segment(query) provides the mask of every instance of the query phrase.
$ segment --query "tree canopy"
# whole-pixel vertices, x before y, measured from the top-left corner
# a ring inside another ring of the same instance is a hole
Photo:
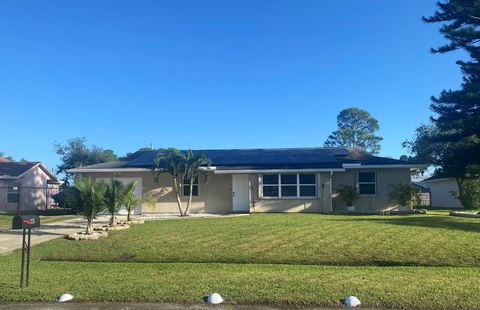
[[[134,152],[130,152],[128,153],[124,156],[118,158],[118,160],[126,161],[130,161],[131,160],[140,154],[145,152],[152,151],[152,148],[150,147],[143,147]]]
[[[57,167],[56,173],[60,174],[64,174],[64,180],[67,186],[72,176],[67,171],[67,170],[83,166],[117,160],[117,157],[112,150],[104,149],[95,145],[89,147],[86,143],[86,139],[83,137],[75,137],[77,138],[68,139],[65,145],[58,143],[54,144],[55,153],[61,156],[61,162]]]
[[[0,152],[0,158],[4,158],[6,159],[14,161],[12,160],[14,160],[12,156],[7,156],[5,152],[1,151]]]
[[[378,154],[380,150],[380,142],[382,138],[374,134],[379,128],[378,121],[370,115],[369,111],[353,107],[342,110],[337,117],[338,130],[334,131],[327,139],[324,144],[325,147],[360,147],[373,154]]]
[[[437,3],[438,9],[433,16],[423,18],[428,23],[441,23],[440,32],[449,42],[444,45],[430,50],[434,53],[445,53],[456,50],[463,50],[470,56],[467,61],[460,60],[456,62],[460,66],[463,76],[463,82],[460,90],[443,90],[438,97],[432,96],[431,108],[435,115],[430,119],[437,129],[432,138],[432,142],[444,146],[449,152],[451,156],[461,160],[464,164],[460,168],[461,174],[465,175],[468,166],[478,165],[480,161],[480,39],[480,1],[464,0],[452,0]],[[449,168],[450,161],[444,160],[440,168],[445,172],[458,169],[460,167]]]
[[[429,124],[420,126],[417,130],[412,141],[407,141],[403,144],[411,151],[418,160],[432,164],[435,168],[435,174],[450,177],[456,178],[458,186],[458,197],[465,207],[469,206],[468,198],[470,194],[471,185],[476,182],[467,180],[478,179],[480,163],[480,8],[480,0],[450,0],[437,3],[438,10],[431,16],[422,18],[426,23],[441,23],[440,32],[448,41],[445,45],[431,49],[431,53],[445,53],[457,50],[464,50],[470,58],[466,61],[457,60],[463,75],[463,80],[460,90],[443,90],[438,97],[431,96],[431,109],[434,113]]]

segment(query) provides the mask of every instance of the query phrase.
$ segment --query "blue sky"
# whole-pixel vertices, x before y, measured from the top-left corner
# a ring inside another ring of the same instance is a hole
[[[119,156],[144,146],[190,148],[239,148],[320,146],[336,127],[336,115],[344,108],[354,106],[368,110],[380,123],[379,135],[383,137],[381,155],[395,157],[405,153],[401,146],[419,124],[428,121],[430,97],[445,88],[457,88],[462,80],[455,62],[462,54],[431,55],[428,48],[444,43],[437,26],[424,24],[420,18],[435,11],[435,0],[386,1],[382,0],[310,1],[277,0],[103,1],[84,0],[80,1],[25,1],[5,0],[0,2],[0,83],[1,131],[0,150],[18,159],[39,160],[54,168],[59,161],[51,146],[55,141],[62,142],[71,137],[84,136],[90,143],[114,150]]]

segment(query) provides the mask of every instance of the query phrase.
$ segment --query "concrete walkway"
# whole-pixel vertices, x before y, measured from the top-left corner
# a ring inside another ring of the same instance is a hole
[[[86,222],[83,218],[79,217],[78,218],[55,222],[47,223],[38,228],[32,229],[31,244],[35,245],[57,238],[62,237],[66,235],[84,230]],[[9,230],[7,231],[0,232],[0,255],[4,255],[9,253],[16,249],[20,249],[22,246],[22,230]]]

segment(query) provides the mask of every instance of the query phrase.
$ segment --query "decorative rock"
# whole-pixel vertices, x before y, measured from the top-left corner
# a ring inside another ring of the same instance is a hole
[[[346,297],[343,303],[348,307],[356,307],[361,305],[361,303],[359,299],[357,297],[353,296],[350,296]]]
[[[144,224],[145,222],[144,220],[134,219],[130,221],[128,221],[125,223],[132,224]]]
[[[122,230],[130,228],[128,224],[118,224],[115,226],[106,226],[94,227],[94,230],[97,231],[103,231],[118,230]]]
[[[109,235],[108,234],[106,231],[96,231],[91,234],[86,234],[85,232],[81,232],[68,235],[67,239],[68,238],[70,240],[77,240],[75,241],[84,240],[96,240],[100,239],[105,238]]]
[[[448,214],[451,216],[455,216],[469,218],[480,218],[480,213],[475,214],[475,213],[464,212],[456,211],[452,211]]]
[[[62,295],[58,297],[57,296],[57,301],[60,302],[66,302],[71,300],[75,297],[70,294],[67,293]]]
[[[211,304],[219,304],[224,302],[224,299],[217,293],[213,293],[208,296],[207,302]]]

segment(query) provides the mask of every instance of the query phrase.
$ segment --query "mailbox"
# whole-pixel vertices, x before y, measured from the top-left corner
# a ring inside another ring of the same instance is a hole
[[[40,227],[40,220],[39,216],[33,215],[23,215],[21,216],[14,216],[14,217],[12,221],[12,229],[32,229],[30,228]]]

